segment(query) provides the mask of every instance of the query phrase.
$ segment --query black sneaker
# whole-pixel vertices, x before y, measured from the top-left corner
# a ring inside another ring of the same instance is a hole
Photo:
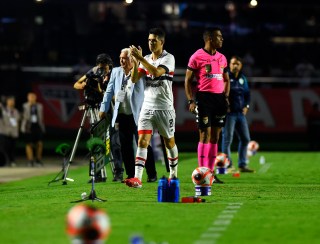
[[[157,175],[153,176],[155,177],[149,177],[147,178],[147,182],[150,182],[148,183],[152,182],[156,182],[157,180]]]
[[[121,174],[116,174],[113,179],[112,181],[115,182],[122,182],[123,180],[123,175]]]
[[[243,173],[255,173],[255,170],[253,169],[248,168],[247,166],[242,166],[244,167],[239,167],[239,171]]]

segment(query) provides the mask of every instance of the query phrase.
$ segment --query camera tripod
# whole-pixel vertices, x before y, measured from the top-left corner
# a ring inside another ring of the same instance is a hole
[[[90,195],[82,198],[82,199],[75,201],[71,202],[74,203],[80,202],[84,201],[89,200],[95,201],[94,200],[102,202],[105,202],[106,200],[99,198],[97,196],[94,185],[95,181],[95,157],[92,155],[91,154],[90,161],[90,175],[92,178],[91,184],[91,188]]]
[[[97,106],[92,106],[86,104],[79,106],[79,110],[84,110],[81,122],[75,141],[68,160],[67,161],[65,157],[62,167],[62,171],[61,169],[60,173],[48,184],[61,180],[63,185],[67,185],[67,181],[75,181],[72,179],[67,177],[70,166],[72,163],[78,146],[79,140],[83,130],[86,118],[86,117],[90,117],[90,133],[92,138],[95,133],[95,129],[106,120],[104,119],[99,121],[98,116],[98,110]],[[104,158],[101,156],[98,163],[100,171],[95,173],[95,177],[99,173],[99,177],[101,177],[101,181],[106,181],[107,176],[105,167],[104,162]],[[101,133],[105,133],[104,134],[105,139],[108,139],[109,131],[109,126],[106,128],[104,127],[100,129]],[[111,152],[109,154],[110,159],[110,163],[112,172],[114,171],[113,163],[113,158]],[[91,182],[94,180],[90,173],[91,178]],[[62,175],[61,178],[58,176]]]

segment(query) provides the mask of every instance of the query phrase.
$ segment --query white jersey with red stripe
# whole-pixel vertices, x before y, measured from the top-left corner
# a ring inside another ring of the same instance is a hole
[[[147,61],[147,62],[156,67],[161,67],[165,69],[167,73],[165,73],[159,77],[155,77],[149,73],[149,72],[141,63],[138,70],[146,75],[145,80],[144,102],[143,103],[142,109],[163,110],[174,110],[173,99],[172,85],[174,72],[175,68],[175,59],[173,55],[163,50],[162,54],[154,61],[151,54],[147,55],[144,57]]]

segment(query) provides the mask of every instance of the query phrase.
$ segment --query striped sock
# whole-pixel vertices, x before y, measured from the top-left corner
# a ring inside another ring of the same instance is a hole
[[[177,177],[178,163],[178,149],[176,145],[173,148],[169,149],[167,148],[168,153],[168,157],[170,169],[170,174],[169,178]]]
[[[140,181],[142,178],[143,172],[145,165],[145,164],[147,157],[147,148],[144,148],[138,147],[137,150],[135,162],[135,178],[138,178]]]

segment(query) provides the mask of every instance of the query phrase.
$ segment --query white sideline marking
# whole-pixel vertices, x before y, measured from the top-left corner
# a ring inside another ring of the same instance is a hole
[[[227,219],[230,218],[231,219],[235,216],[232,214],[225,214],[223,215],[219,215],[218,218],[222,218],[223,220],[223,218]]]
[[[227,209],[238,209],[242,206],[236,205],[230,205],[225,208]]]
[[[226,227],[222,227],[212,226],[213,227],[209,227],[208,230],[209,231],[225,231],[226,229]]]
[[[226,226],[230,224],[231,222],[231,220],[222,220],[218,219],[220,220],[215,220],[213,224],[216,225],[220,226],[221,225],[226,225]]]
[[[217,243],[213,240],[206,240],[204,241],[197,241],[193,243],[195,244],[213,244]]]
[[[235,213],[239,210],[225,210],[221,212],[224,214],[226,214]]]
[[[263,165],[258,172],[259,173],[261,173],[262,174],[267,172],[271,166],[271,163],[267,163]]]
[[[201,236],[201,238],[215,238],[216,239],[221,236],[221,233],[203,233]]]
[[[223,233],[231,223],[234,216],[243,204],[244,203],[228,203],[228,204],[225,208],[216,218],[205,232],[201,234],[200,238],[193,243],[196,244],[215,244],[217,243],[217,239],[221,237]]]

